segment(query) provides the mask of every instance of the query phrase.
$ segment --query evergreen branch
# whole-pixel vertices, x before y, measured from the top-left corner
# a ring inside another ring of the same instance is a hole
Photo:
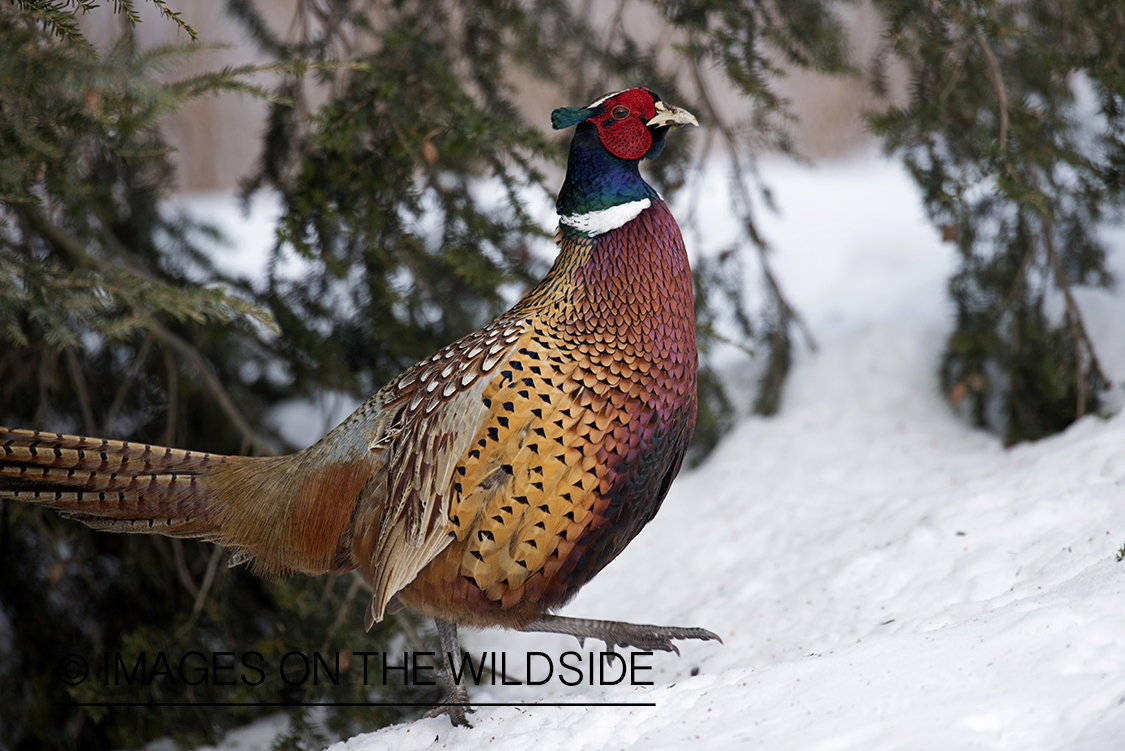
[[[193,42],[198,42],[198,37],[194,29],[182,19],[180,12],[172,11],[166,4],[165,0],[150,0],[157,8],[161,15],[175,23],[179,28],[187,33]]]
[[[269,69],[271,66],[248,64],[240,66],[224,66],[221,70],[208,72],[174,82],[168,86],[184,99],[196,97],[206,93],[216,94],[220,92],[244,94],[263,99],[272,103],[289,104],[288,100],[272,90],[244,81],[244,77]]]
[[[142,308],[146,304],[182,320],[191,319],[201,323],[215,314],[225,322],[240,316],[250,318],[265,326],[274,334],[279,330],[268,312],[220,290],[203,288],[198,291],[199,299],[189,300],[194,305],[187,305],[175,289],[155,278],[132,262],[132,253],[103,220],[100,237],[118,257],[118,262],[126,274],[145,283],[136,293],[126,281],[115,284],[110,281],[122,278],[122,270],[89,254],[82,245],[33,207],[20,207],[19,211],[49,242],[69,256],[74,265],[94,271],[102,276],[97,280],[54,279],[52,284],[57,287],[88,288],[95,292],[108,292],[126,300],[133,311],[133,318],[118,328],[145,327],[151,316]]]
[[[113,0],[114,12],[125,16],[130,26],[135,26],[141,23],[141,19],[136,10],[132,0]]]
[[[741,198],[743,209],[746,213],[744,226],[757,250],[763,274],[782,319],[781,326],[790,321],[796,324],[801,331],[810,350],[814,353],[818,351],[818,346],[811,332],[800,315],[787,301],[773,273],[767,255],[767,245],[758,234],[748,214],[753,203],[746,188],[746,180],[742,169],[736,134],[722,118],[713,102],[699,66],[698,60],[694,55],[691,59],[691,66],[698,90],[708,109],[723,136],[731,161],[734,177],[733,183]]]
[[[98,7],[96,0],[14,0],[15,4],[31,17],[42,24],[53,36],[96,58],[96,52],[81,32],[74,10],[89,13]],[[198,38],[194,29],[183,20],[180,13],[172,10],[168,7],[165,0],[148,0],[156,7],[162,16],[170,20],[187,33],[193,42],[197,42]],[[135,26],[142,21],[132,0],[113,0],[113,12],[124,16],[129,26]]]
[[[246,77],[262,73],[271,73],[301,76],[311,71],[333,72],[342,70],[367,71],[371,69],[370,64],[362,61],[332,60],[319,61],[288,60],[261,64],[246,64],[238,66],[225,66],[220,70],[205,73],[175,82],[169,86],[186,99],[206,93],[228,92],[247,94],[273,103],[292,106],[292,99],[274,90],[246,82]]]
[[[269,445],[258,436],[235,405],[204,356],[193,346],[155,320],[150,320],[146,328],[151,331],[161,343],[177,352],[194,367],[205,388],[231,423],[256,454],[263,455],[272,453]],[[48,219],[34,207],[24,205],[17,208],[18,212],[46,239],[76,265],[103,274],[115,272],[111,265],[87,253],[82,244]]]
[[[76,49],[95,58],[96,53],[92,45],[87,41],[79,28],[74,12],[65,7],[70,3],[58,2],[51,0],[14,0],[27,16],[42,24],[49,33],[61,41],[70,44]],[[96,6],[92,0],[73,0],[82,10],[87,12]]]
[[[172,66],[200,53],[215,52],[230,49],[228,44],[189,44],[173,43],[156,45],[137,50],[126,36],[114,44],[112,49],[116,51],[119,45],[124,45],[124,57],[120,67],[132,74],[148,74],[164,72],[172,68]],[[106,74],[112,74],[113,68],[107,63],[102,63]]]

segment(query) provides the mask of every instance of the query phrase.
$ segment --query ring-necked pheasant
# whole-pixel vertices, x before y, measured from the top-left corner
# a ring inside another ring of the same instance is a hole
[[[718,639],[707,630],[572,619],[551,615],[620,552],[656,513],[680,467],[696,417],[696,354],[691,276],[680,231],[664,201],[639,175],[638,163],[659,154],[671,129],[697,120],[645,88],[636,88],[605,96],[586,108],[561,108],[551,115],[555,129],[577,126],[557,207],[559,256],[547,276],[509,312],[402,373],[314,446],[293,455],[261,458],[223,456],[124,442],[0,428],[0,495],[45,505],[98,530],[203,538],[233,548],[261,574],[341,572],[358,568],[375,592],[366,613],[366,627],[400,605],[436,620],[446,656],[460,657],[456,625],[565,633],[636,648],[673,650],[672,639]],[[454,685],[446,709],[455,723],[465,724],[465,689]]]

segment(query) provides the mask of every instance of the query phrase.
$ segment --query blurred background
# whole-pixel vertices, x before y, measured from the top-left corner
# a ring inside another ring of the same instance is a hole
[[[788,129],[797,152],[810,159],[841,158],[876,143],[864,124],[865,111],[887,107],[887,103],[906,104],[906,67],[896,63],[888,76],[889,94],[876,97],[869,84],[870,66],[883,39],[882,19],[869,2],[844,3],[835,11],[848,34],[848,62],[864,73],[858,76],[831,76],[785,62],[781,54],[773,55],[785,74],[769,81],[776,95],[788,100],[795,118]],[[162,131],[176,152],[173,158],[182,191],[232,190],[252,170],[259,153],[268,110],[267,103],[248,97],[222,96],[192,101],[163,120]],[[247,31],[232,20],[224,0],[200,0],[176,9],[206,44],[223,45],[225,49],[199,54],[179,68],[176,75],[199,74],[225,66],[260,62],[265,57]],[[650,45],[669,34],[669,26],[657,8],[646,3],[574,3],[593,28],[603,27],[621,10],[621,22],[640,43]],[[549,82],[515,69],[511,82],[515,89],[513,99],[528,123],[547,124],[551,111],[572,96],[570,85]],[[175,25],[162,20],[158,9],[142,3],[135,8],[143,22],[131,30],[140,46],[148,47],[186,42],[186,33]],[[94,43],[104,44],[120,35],[129,21],[106,13],[91,13],[81,17],[81,28]],[[279,0],[261,8],[263,21],[279,36],[293,35],[298,2]],[[747,117],[752,103],[737,95],[717,71],[707,71],[707,79],[724,97],[724,114],[735,119]]]

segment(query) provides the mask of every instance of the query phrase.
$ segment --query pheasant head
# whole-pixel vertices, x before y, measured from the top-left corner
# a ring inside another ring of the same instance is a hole
[[[558,198],[557,209],[564,229],[585,236],[596,236],[623,225],[649,206],[658,193],[640,177],[638,166],[641,160],[656,158],[663,149],[667,133],[676,126],[699,123],[691,113],[665,102],[655,93],[645,88],[634,88],[607,95],[584,108],[570,107],[556,109],[552,114],[553,128],[560,129],[577,126],[569,154],[567,176]]]

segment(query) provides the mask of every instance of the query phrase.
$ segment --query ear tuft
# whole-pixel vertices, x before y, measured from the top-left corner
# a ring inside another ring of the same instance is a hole
[[[552,127],[557,130],[565,129],[575,125],[593,116],[594,111],[590,109],[574,107],[565,107],[556,109],[552,113],[551,117]]]

